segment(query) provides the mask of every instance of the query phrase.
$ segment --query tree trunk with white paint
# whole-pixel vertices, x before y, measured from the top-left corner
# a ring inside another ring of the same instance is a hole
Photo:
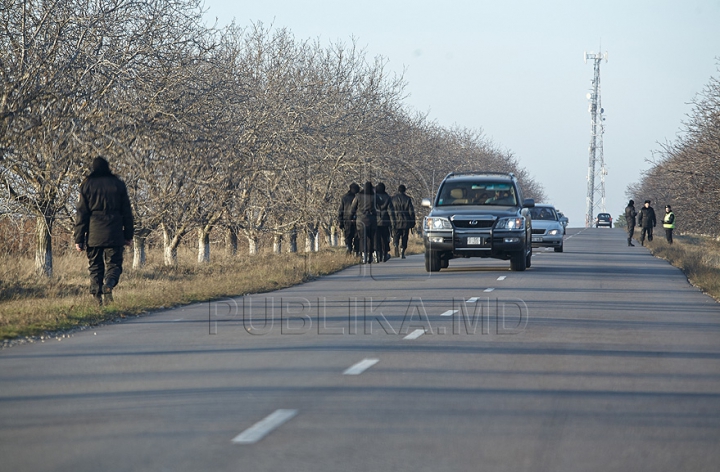
[[[273,253],[278,254],[282,253],[282,235],[280,234],[275,234],[273,238]]]
[[[256,235],[247,235],[246,238],[248,242],[248,254],[252,256],[253,255],[257,255],[258,253],[258,243],[259,243],[258,239]]]
[[[44,216],[38,216],[36,219],[36,227],[35,231],[36,235],[35,270],[38,275],[48,278],[52,276],[53,270],[52,237],[52,220]]]
[[[138,269],[144,266],[146,262],[146,241],[147,237],[139,234],[133,236],[133,269]]]
[[[210,263],[210,232],[212,228],[211,226],[206,226],[198,228],[198,263]]]
[[[186,232],[184,227],[182,227],[173,234],[173,232],[169,227],[164,224],[161,224],[161,229],[163,236],[163,260],[165,266],[176,266],[178,261],[177,256],[177,249],[181,241],[182,237]]]

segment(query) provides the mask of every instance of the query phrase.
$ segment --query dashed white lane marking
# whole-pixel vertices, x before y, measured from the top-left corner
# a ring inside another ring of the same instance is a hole
[[[274,412],[265,418],[244,431],[234,438],[233,438],[232,442],[238,444],[252,444],[258,441],[274,429],[281,425],[296,415],[298,410],[292,409],[279,409]]]
[[[423,329],[416,329],[403,338],[403,339],[410,340],[415,339],[425,334],[425,330]]]
[[[183,318],[179,318],[181,319],[176,319],[172,321],[174,322],[178,322],[183,320]]]
[[[506,279],[506,276],[501,276],[496,279],[499,281],[501,281]]]
[[[466,303],[475,303],[478,299],[478,297],[473,297],[467,300],[466,299]]]
[[[442,316],[451,316],[459,311],[457,310],[449,310],[439,315]]]
[[[490,292],[494,291],[494,288],[488,288],[483,291],[485,292]]]
[[[379,361],[379,359],[364,359],[344,371],[342,375],[358,375],[360,374]]]

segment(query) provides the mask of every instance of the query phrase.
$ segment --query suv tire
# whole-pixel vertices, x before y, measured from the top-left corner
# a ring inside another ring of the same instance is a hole
[[[441,261],[439,253],[437,251],[427,250],[425,253],[425,267],[427,272],[436,272],[440,271],[441,267]]]
[[[565,245],[562,245],[553,249],[555,250],[553,251],[558,252],[562,252],[564,251],[564,247],[563,246]]]
[[[524,271],[527,267],[527,260],[525,252],[521,251],[512,255],[510,261],[510,267],[512,271]]]

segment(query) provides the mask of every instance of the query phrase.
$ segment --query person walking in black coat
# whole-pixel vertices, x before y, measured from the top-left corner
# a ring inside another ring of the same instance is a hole
[[[633,246],[632,241],[634,234],[637,213],[634,206],[634,200],[631,199],[625,209],[625,214],[624,214],[626,222],[628,235],[627,241],[629,246]]]
[[[351,209],[353,200],[360,189],[357,183],[351,183],[348,191],[341,199],[338,212],[338,221],[340,229],[343,230],[344,238],[348,254],[359,255],[360,251],[355,219],[351,219],[352,213]]]
[[[399,185],[398,192],[392,197],[394,213],[393,243],[394,247],[394,253],[395,257],[400,257],[405,259],[405,252],[407,248],[408,237],[410,229],[415,228],[415,214],[412,199],[405,194],[406,190],[405,185]]]
[[[650,205],[651,201],[645,199],[644,206],[640,211],[638,215],[638,223],[641,227],[641,245],[644,245],[646,234],[648,241],[653,241],[653,229],[656,225],[656,216],[654,210]]]
[[[355,220],[362,253],[361,260],[363,264],[372,262],[373,246],[377,221],[377,213],[375,205],[375,198],[372,183],[368,181],[365,183],[364,187],[355,197],[351,206],[351,219]]]
[[[134,222],[130,202],[125,183],[111,172],[107,160],[97,156],[92,163],[92,171],[81,184],[79,200],[77,205],[74,232],[74,241],[78,251],[87,250],[91,285],[90,290],[98,304],[102,305],[104,293],[106,302],[112,302],[112,290],[118,283],[122,270],[124,245],[131,245],[134,232]]]
[[[381,182],[377,184],[375,194],[375,203],[377,214],[377,227],[375,235],[375,248],[376,262],[387,262],[390,258],[389,252],[390,250],[390,231],[392,226],[394,226],[394,213],[391,195],[386,193],[385,184]]]

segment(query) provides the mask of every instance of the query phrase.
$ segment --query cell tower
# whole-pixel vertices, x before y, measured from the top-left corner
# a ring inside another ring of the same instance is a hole
[[[591,136],[589,150],[589,161],[587,181],[587,209],[585,227],[592,226],[596,209],[600,208],[600,212],[605,212],[605,177],[607,173],[604,162],[603,149],[604,119],[603,115],[604,111],[601,105],[600,82],[600,64],[603,59],[607,62],[609,53],[590,53],[584,52],[584,59],[586,64],[588,59],[594,60],[594,74],[591,91],[586,95],[590,103],[589,110],[591,117]],[[595,176],[598,165],[600,174],[599,185],[595,184]],[[599,193],[599,206],[596,198]]]

